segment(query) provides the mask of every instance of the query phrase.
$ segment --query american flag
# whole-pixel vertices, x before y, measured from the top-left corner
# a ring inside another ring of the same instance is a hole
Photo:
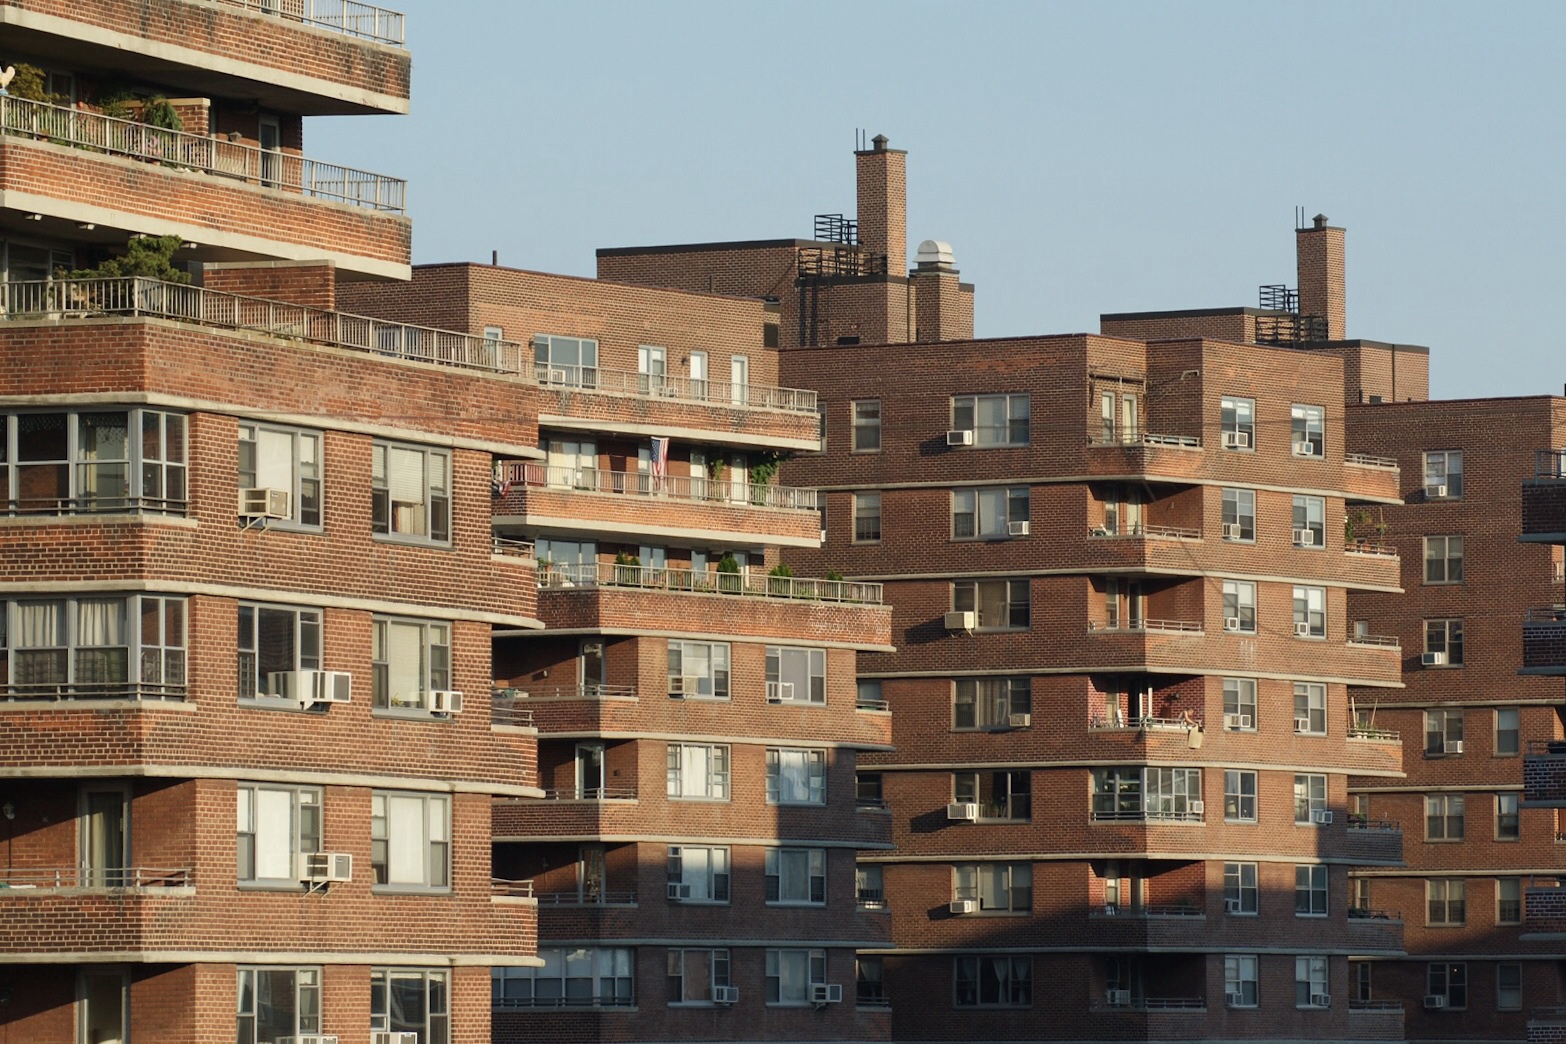
[[[655,488],[661,488],[667,472],[668,455],[670,438],[652,437],[651,442],[651,473],[653,477]]]

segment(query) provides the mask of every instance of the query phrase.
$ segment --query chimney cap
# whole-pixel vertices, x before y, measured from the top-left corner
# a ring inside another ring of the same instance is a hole
[[[951,267],[956,263],[950,244],[944,241],[926,240],[919,244],[916,254],[916,264],[919,268],[936,267]]]
[[[1312,218],[1314,229],[1323,229],[1327,227],[1328,217],[1324,214],[1319,213]]]
[[[886,151],[889,144],[889,138],[883,134],[877,134],[872,139],[873,151]]]

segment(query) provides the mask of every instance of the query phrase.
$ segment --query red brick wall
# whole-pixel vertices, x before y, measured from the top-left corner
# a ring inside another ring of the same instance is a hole
[[[331,311],[337,309],[335,266],[321,262],[260,262],[256,263],[222,263],[208,264],[203,267],[202,284],[208,289],[241,295],[288,302],[294,304]]]

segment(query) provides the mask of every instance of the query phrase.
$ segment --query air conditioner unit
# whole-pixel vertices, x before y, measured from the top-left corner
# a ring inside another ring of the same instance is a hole
[[[1445,752],[1449,754],[1460,754],[1464,752],[1464,740],[1448,740],[1445,744]]]
[[[1308,637],[1312,634],[1310,622],[1297,622],[1295,625],[1295,632],[1297,636]]]
[[[978,624],[977,618],[978,614],[974,611],[954,611],[945,613],[944,620],[945,629],[950,632],[955,632],[959,631],[970,632],[976,628]]]
[[[1314,531],[1308,528],[1292,529],[1292,540],[1296,545],[1305,546],[1314,546],[1316,543],[1316,536]]]
[[[669,685],[669,697],[674,698],[683,698],[687,696],[697,696],[699,692],[699,676],[672,676],[668,679]]]
[[[461,712],[463,696],[462,692],[447,690],[430,690],[429,695],[429,710],[434,713],[456,714]]]
[[[1312,1006],[1321,1007],[1331,1007],[1331,997],[1327,994],[1316,994],[1312,993],[1310,998]]]
[[[321,703],[347,703],[351,701],[351,676],[350,672],[330,671],[316,672],[317,676],[315,685],[314,702]]]
[[[1027,728],[1031,726],[1031,713],[1013,713],[1008,716],[1008,726],[1011,728]]]
[[[1313,824],[1320,825],[1332,825],[1334,814],[1332,810],[1322,809],[1317,809],[1311,811],[1311,820]]]
[[[303,707],[319,703],[346,703],[351,701],[351,674],[347,672],[312,670],[268,672],[267,685],[272,695],[295,701]]]
[[[969,899],[952,900],[949,904],[949,913],[956,915],[970,914],[978,912],[978,901]]]
[[[371,1033],[371,1044],[420,1044],[417,1032],[387,1031],[377,1031]]]
[[[290,515],[290,506],[291,496],[289,491],[272,488],[251,488],[238,490],[238,513],[240,517],[255,519],[288,519]]]
[[[562,368],[554,368],[545,370],[545,382],[553,384],[564,384],[567,380],[567,371]]]
[[[1129,990],[1123,989],[1108,989],[1105,996],[1107,1005],[1113,1007],[1122,1007],[1129,1006],[1131,1002],[1131,995]]]
[[[732,1005],[738,1002],[739,996],[739,988],[731,986],[712,986],[712,1002],[720,1005]]]
[[[843,990],[841,984],[813,984],[811,994],[813,1003],[822,1004],[833,1004],[842,1002]]]
[[[689,900],[692,895],[692,885],[676,882],[669,882],[667,885],[667,898],[674,901]]]
[[[1241,431],[1224,431],[1222,435],[1222,447],[1228,449],[1250,448],[1250,433]]]
[[[974,432],[971,430],[949,430],[946,437],[948,446],[970,446],[974,444]]]
[[[1423,1006],[1427,1009],[1443,1009],[1447,1006],[1448,998],[1444,995],[1425,995],[1423,999]]]
[[[1448,660],[1445,652],[1427,652],[1422,655],[1421,660],[1423,666],[1444,666]]]
[[[1315,456],[1316,452],[1314,443],[1307,441],[1293,443],[1293,453],[1297,456]]]
[[[1190,800],[1187,804],[1189,813],[1193,815],[1203,815],[1205,812],[1205,802],[1202,800]]]
[[[1241,619],[1237,617],[1224,619],[1224,631],[1239,631],[1241,628]]]
[[[790,682],[769,682],[765,682],[766,690],[766,699],[768,703],[783,703],[794,699],[795,684]]]
[[[337,1044],[339,1038],[335,1035],[305,1034],[293,1036],[276,1038],[276,1044]]]
[[[1426,499],[1441,499],[1448,497],[1448,486],[1444,484],[1433,484],[1425,486],[1425,493]]]
[[[1309,717],[1296,717],[1294,720],[1294,731],[1297,735],[1311,732],[1311,725]]]
[[[947,804],[947,820],[952,821],[976,821],[979,816],[979,803],[965,802]]]
[[[313,883],[344,882],[351,881],[352,875],[353,858],[351,853],[313,852],[298,854],[298,876],[301,881]]]
[[[1224,714],[1224,728],[1232,730],[1250,730],[1253,726],[1253,719],[1251,715],[1245,714]]]
[[[1226,1005],[1230,1007],[1240,1007],[1245,1005],[1243,993],[1226,993],[1225,998]]]
[[[1240,899],[1236,898],[1226,898],[1224,901],[1224,908],[1226,913],[1238,913],[1242,911],[1242,903]]]
[[[1242,535],[1242,526],[1237,523],[1224,523],[1222,526],[1222,537],[1226,540],[1234,540],[1241,539]]]
[[[1007,523],[1008,535],[1012,537],[1021,537],[1028,536],[1030,531],[1030,521],[1011,521]]]

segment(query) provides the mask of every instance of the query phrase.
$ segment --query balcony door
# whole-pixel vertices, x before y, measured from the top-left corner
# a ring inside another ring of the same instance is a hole
[[[691,385],[691,394],[694,398],[705,399],[707,392],[708,370],[708,354],[703,351],[692,351],[689,355],[689,373]]]
[[[741,405],[749,402],[749,361],[747,356],[731,356],[731,403]]]
[[[605,683],[604,668],[604,645],[602,641],[594,639],[581,642],[579,649],[578,666],[579,684],[583,693],[590,696],[600,693]]]
[[[597,449],[595,440],[549,439],[546,448],[546,468],[548,485],[561,488],[592,488],[596,480]]]
[[[579,797],[586,800],[597,800],[602,798],[605,784],[605,746],[601,743],[578,743],[576,747],[576,784]]]
[[[579,847],[579,900],[585,903],[596,903],[604,901],[603,891],[606,871],[605,862],[605,850],[602,845],[590,844]]]
[[[122,969],[88,967],[79,971],[77,979],[77,1027],[76,1044],[125,1044],[127,1035],[129,975]]]
[[[664,347],[643,345],[638,347],[638,364],[639,384],[643,393],[657,394],[663,390],[666,373],[666,351]]]
[[[81,884],[85,887],[118,887],[124,884],[124,869],[128,864],[129,793],[122,788],[84,788],[81,793],[79,810],[80,830],[79,844]]]
[[[280,160],[281,138],[280,122],[277,117],[264,115],[259,118],[258,132],[260,169],[260,177],[262,184],[268,187],[277,187],[280,177]]]

